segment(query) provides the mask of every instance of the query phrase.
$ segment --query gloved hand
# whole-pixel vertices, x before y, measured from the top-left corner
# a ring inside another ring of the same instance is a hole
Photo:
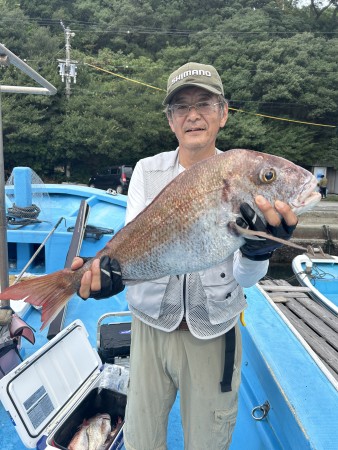
[[[288,240],[292,237],[292,234],[296,227],[296,225],[288,226],[283,217],[279,226],[273,226],[269,224],[264,225],[263,221],[259,218],[253,209],[246,203],[242,203],[240,206],[240,211],[243,217],[236,218],[236,223],[243,228],[248,228],[255,231],[263,231],[271,234],[276,237]],[[274,241],[267,239],[254,240],[244,237],[246,242],[240,249],[243,256],[251,260],[257,261],[261,261],[269,259],[275,250],[283,245]]]
[[[122,281],[121,268],[119,262],[115,259],[111,259],[107,256],[103,256],[100,260],[100,273],[101,289],[97,291],[90,291],[90,298],[93,298],[97,300],[105,298],[110,297],[119,293],[124,290],[125,286]],[[84,260],[87,258],[83,258]]]

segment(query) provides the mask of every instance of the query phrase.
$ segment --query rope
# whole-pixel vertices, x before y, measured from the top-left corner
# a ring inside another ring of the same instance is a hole
[[[37,205],[33,204],[31,206],[23,207],[19,207],[14,204],[8,210],[7,217],[7,221],[8,225],[14,226],[21,227],[35,223],[41,223],[41,221],[37,219],[38,216],[41,211]]]
[[[334,249],[335,249],[335,245],[332,239],[330,229],[328,225],[323,225],[323,230],[326,236],[325,237],[325,246],[324,248],[326,253],[330,254],[332,253],[331,250]]]

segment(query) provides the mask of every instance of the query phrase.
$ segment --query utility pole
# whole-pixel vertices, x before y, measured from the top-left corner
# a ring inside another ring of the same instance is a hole
[[[71,80],[73,77],[73,82],[76,83],[77,69],[77,61],[71,60],[70,53],[71,47],[70,43],[70,39],[74,37],[75,33],[71,32],[69,27],[65,27],[62,21],[59,21],[64,31],[65,37],[66,60],[62,60],[58,59],[59,74],[61,75],[62,82],[66,81],[66,96],[68,101],[71,93]],[[66,177],[69,178],[70,176],[70,166],[66,163],[65,168]]]
[[[61,74],[62,82],[66,81],[66,95],[68,100],[71,93],[71,79],[73,78],[74,83],[76,83],[77,69],[77,61],[72,61],[70,57],[70,49],[71,51],[70,39],[76,35],[71,31],[69,27],[65,27],[62,21],[59,22],[64,30],[65,35],[65,39],[66,59],[62,60],[58,59],[59,74]]]

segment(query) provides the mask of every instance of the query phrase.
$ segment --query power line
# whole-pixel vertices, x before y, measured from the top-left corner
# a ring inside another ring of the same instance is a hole
[[[126,25],[116,28],[116,25],[112,24],[106,24],[84,21],[72,20],[72,29],[75,31],[81,31],[81,33],[94,33],[133,34],[155,34],[178,35],[185,36],[194,35],[203,32],[208,32],[208,34],[235,35],[257,35],[266,34],[275,36],[276,35],[310,34],[319,35],[338,35],[338,31],[317,31],[312,29],[310,30],[290,30],[280,31],[269,29],[264,29],[257,31],[245,31],[226,29],[228,30],[207,30],[171,29],[165,29],[158,27],[147,27],[132,25]],[[18,19],[14,19],[11,17],[2,16],[1,21],[14,24],[28,22],[32,22],[42,26],[51,25],[59,26],[60,21],[55,19],[41,18],[30,18],[26,17]],[[77,26],[82,28],[74,28]]]
[[[300,66],[296,64],[294,66],[290,66],[284,65],[284,68],[294,71],[296,67],[301,69],[301,73],[293,73],[296,75],[301,76],[319,74],[323,75],[332,74],[337,74],[338,70],[320,70],[316,71],[312,70],[308,70],[308,67]],[[238,73],[249,72],[257,75],[262,74],[271,74],[274,72],[271,70],[262,70],[258,68],[253,69],[236,67],[229,67],[223,72]],[[144,65],[140,64],[134,65],[129,63],[119,65],[114,63],[114,67],[124,69],[147,69],[149,65],[145,64]],[[45,61],[41,58],[35,59],[28,59],[28,58],[24,60],[31,63],[35,62],[41,64]],[[47,63],[53,62],[53,57],[46,59]],[[54,57],[65,49],[63,46],[63,49],[59,50]],[[280,70],[280,66],[276,66],[276,70]],[[80,65],[85,63],[78,62],[79,66]],[[241,99],[237,101],[242,101]],[[267,101],[263,103],[268,103]],[[282,73],[285,74],[285,72]]]

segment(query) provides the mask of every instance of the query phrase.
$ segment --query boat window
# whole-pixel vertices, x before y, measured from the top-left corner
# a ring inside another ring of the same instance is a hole
[[[9,242],[8,245],[8,252],[9,270],[11,270],[16,269],[17,265],[17,245],[18,244]]]
[[[40,245],[39,243],[34,244],[18,243],[14,243],[8,242],[8,251],[9,271],[21,271],[36,252]],[[45,257],[45,248],[42,248],[31,263],[24,272],[31,273],[44,273],[46,268]]]
[[[35,258],[33,262],[32,261],[31,269],[34,269],[34,272],[44,272],[45,270],[45,248],[42,248],[41,250]],[[32,249],[32,255],[35,254],[36,251],[40,245],[41,244],[33,244]],[[29,267],[27,270],[29,271]]]

